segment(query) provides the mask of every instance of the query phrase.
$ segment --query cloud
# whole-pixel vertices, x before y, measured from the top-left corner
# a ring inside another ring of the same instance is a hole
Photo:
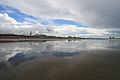
[[[7,15],[8,14],[1,14],[0,12],[0,16],[1,20],[0,18],[0,23],[7,24],[17,24],[16,20],[15,20]]]
[[[109,34],[106,34],[112,36],[120,37],[120,29],[113,29],[111,30],[112,29],[105,31]]]
[[[71,20],[60,19],[46,18],[41,18],[34,16],[29,15],[22,12],[20,10],[10,6],[5,5],[1,4],[3,5],[0,4],[0,13],[5,13],[9,15],[9,16],[13,18],[17,21],[20,22],[24,22],[25,21],[38,24],[49,25],[60,25],[58,26],[63,25],[75,25],[80,27],[84,25],[82,23]]]
[[[120,8],[119,10],[120,4],[119,6],[120,2],[119,0],[16,0],[18,1],[10,0],[0,0],[0,1],[2,4],[6,4],[17,8],[24,12],[28,13],[28,14],[44,18],[60,18],[73,20],[85,23],[86,24],[90,27],[99,28],[107,28],[105,29],[112,28],[120,28],[120,22],[119,24],[120,18]]]
[[[119,0],[16,0],[18,1],[10,0],[0,0],[0,3],[4,5],[8,5],[18,9],[21,13],[25,13],[36,17],[43,18],[42,20],[38,19],[36,20],[31,18],[25,17],[23,22],[19,22],[12,18],[7,14],[0,14],[0,32],[4,33],[8,32],[13,33],[18,33],[27,34],[31,31],[35,32],[36,33],[45,33],[49,35],[60,35],[65,36],[72,35],[86,37],[107,37],[113,35],[120,37],[120,22],[119,24],[120,18],[120,8],[119,10],[120,4],[119,6],[120,2]],[[62,19],[62,20],[66,19],[71,21],[75,21],[87,25],[87,27],[81,27],[74,25],[58,25],[54,24],[53,19]],[[12,11],[7,11],[10,13],[12,13]],[[40,23],[48,24],[46,25],[44,25]],[[51,20],[49,19],[50,17],[51,19]],[[48,18],[48,22],[47,20]]]
[[[53,29],[54,32],[62,34],[72,35],[83,34],[87,34],[88,32],[87,33],[86,28],[82,27],[78,27],[73,25],[65,25],[61,26],[54,26]]]
[[[32,23],[24,21],[26,22],[18,22],[13,18],[12,18],[7,14],[6,13],[2,14],[0,12],[0,33],[9,33],[24,34],[29,34],[31,31],[35,34],[45,34],[49,35],[62,36],[74,36],[89,37],[93,37],[97,36],[95,37],[102,36],[105,32],[105,30],[94,29],[85,27],[79,27],[75,25],[68,25],[56,26],[52,26],[48,25],[44,26],[40,24]]]
[[[107,33],[108,35],[108,33],[106,29],[98,29],[96,28],[92,29],[94,28],[82,27],[78,27],[74,25],[65,25],[61,26],[53,26],[50,28],[54,31],[48,34],[50,35],[61,36],[73,36],[86,37],[94,37],[92,38],[98,37],[96,38],[104,37],[108,37]]]
[[[8,14],[4,13],[6,14],[1,14],[0,12],[0,33],[11,33],[24,34],[29,34],[31,30],[32,31],[34,32],[39,31],[41,33],[48,32],[45,27],[41,25],[35,24],[28,22],[21,22],[23,23],[18,22],[13,18],[11,18]]]

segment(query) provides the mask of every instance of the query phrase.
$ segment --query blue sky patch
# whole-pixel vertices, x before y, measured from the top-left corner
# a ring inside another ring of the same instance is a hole
[[[9,16],[13,18],[17,21],[20,22],[24,22],[25,21],[35,23],[39,23],[43,25],[53,25],[57,26],[68,25],[74,25],[79,27],[83,27],[84,25],[81,23],[70,20],[58,19],[52,19],[40,18],[29,15],[28,15],[17,9],[6,5],[0,4],[0,13],[5,13],[9,15]]]

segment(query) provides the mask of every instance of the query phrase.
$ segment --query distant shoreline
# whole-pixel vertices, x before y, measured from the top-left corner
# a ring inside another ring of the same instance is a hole
[[[104,38],[91,38],[77,39],[65,39],[55,38],[57,39],[53,38],[45,38],[47,39],[43,38],[45,39],[0,39],[0,43],[5,42],[35,42],[39,41],[37,42],[42,41],[54,41],[61,40],[59,41],[66,40],[70,41],[79,40],[110,40],[112,39]]]
[[[21,42],[34,41],[45,41],[58,40],[84,40],[88,39],[97,40],[107,40],[108,39],[109,41],[109,38],[88,38],[74,37],[76,36],[72,37],[73,36],[63,37],[52,36],[42,35],[23,35],[9,34],[0,34],[0,42]],[[116,39],[120,39],[120,38],[114,38]]]
[[[78,37],[71,37],[73,36],[63,37],[54,36],[40,35],[24,35],[10,34],[0,34],[0,42],[14,42],[27,41],[36,41],[49,40],[71,40],[82,39],[84,38]]]
[[[0,42],[21,42],[34,41],[48,41],[61,40],[69,40],[67,39],[0,39]]]

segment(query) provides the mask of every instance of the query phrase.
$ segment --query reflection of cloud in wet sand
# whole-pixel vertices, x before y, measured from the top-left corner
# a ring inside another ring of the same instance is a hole
[[[102,79],[109,80],[115,80],[120,79],[119,77],[120,71],[119,73],[120,62],[119,64],[120,58],[120,53],[119,55],[120,50],[119,41],[99,40],[82,40],[80,41],[68,41],[70,42],[62,41],[57,41],[37,42],[23,42],[7,43],[3,43],[5,44],[0,43],[0,55],[2,55],[0,59],[1,60],[0,65],[0,80],[48,80],[96,80],[104,80]]]
[[[102,80],[103,78],[107,80],[116,80],[118,78],[119,80],[119,76],[120,72],[116,69],[119,69],[120,65],[119,64],[120,57],[119,53],[120,51],[99,51],[93,50],[95,51],[89,51],[84,53],[86,54],[81,54],[81,56],[78,56],[74,58],[54,58],[54,57],[43,60],[39,59],[40,58],[35,59],[25,62],[18,66],[14,72],[17,76],[18,74],[17,78],[21,78],[23,80],[25,79],[30,80],[37,79],[48,80],[81,80],[79,79],[86,80]],[[114,52],[116,54],[111,54]]]

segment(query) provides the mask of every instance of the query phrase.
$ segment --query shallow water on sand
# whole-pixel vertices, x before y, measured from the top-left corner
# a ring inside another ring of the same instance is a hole
[[[64,40],[62,41],[49,41],[29,42],[18,42],[4,43],[0,43],[0,80],[120,80],[120,40],[86,40],[70,41]]]

